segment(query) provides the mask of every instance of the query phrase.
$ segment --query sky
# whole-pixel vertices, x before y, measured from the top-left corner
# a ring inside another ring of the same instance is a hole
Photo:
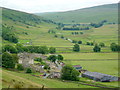
[[[0,5],[1,7],[5,7],[11,9],[22,11],[30,13],[35,13],[50,12],[59,12],[73,10],[84,8],[89,7],[100,5],[107,4],[117,3],[120,1],[118,0],[0,0]]]

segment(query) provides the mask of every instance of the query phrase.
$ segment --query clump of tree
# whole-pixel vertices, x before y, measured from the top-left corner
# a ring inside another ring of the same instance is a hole
[[[15,65],[17,60],[14,59],[18,59],[19,58],[15,58],[11,53],[5,52],[2,54],[2,67],[7,68],[15,68]]]
[[[10,45],[6,45],[2,47],[2,52],[5,52],[16,53],[18,52],[16,48],[14,46]]]
[[[79,73],[76,69],[69,65],[67,65],[63,67],[61,71],[61,79],[75,81],[79,81],[79,76],[78,78],[79,74]]]
[[[116,52],[117,50],[119,53],[120,49],[120,45],[119,45],[115,43],[111,43],[110,47],[112,51]]]
[[[105,22],[106,24],[107,20],[104,20],[98,23],[91,23],[90,25],[96,28],[98,28],[104,25]]]
[[[50,55],[47,59],[53,62],[57,61],[55,60],[61,61],[65,58],[61,55]]]
[[[57,58],[57,56],[55,55],[50,55],[47,59],[55,63],[55,62]]]
[[[56,53],[56,48],[52,47],[49,48],[49,53],[53,54]]]
[[[73,48],[73,51],[78,52],[80,51],[80,46],[77,44],[75,44]]]
[[[47,54],[49,51],[47,46],[26,46],[25,48],[29,49],[28,50],[28,52],[32,53],[36,53]]]
[[[57,59],[60,61],[61,61],[65,58],[61,55],[57,55]]]
[[[48,53],[56,53],[56,48],[52,47],[48,48],[47,46],[24,46],[21,44],[16,44],[15,46],[11,45],[6,45],[2,47],[2,52],[6,52],[15,53],[20,53],[24,52],[35,53],[47,54]]]
[[[93,46],[95,44],[92,42],[86,42],[86,46],[87,45]]]
[[[13,27],[9,27],[2,25],[2,37],[3,39],[11,42],[16,43],[18,42],[18,39],[15,33],[13,33]]]
[[[63,30],[89,30],[91,28],[87,27],[81,28],[77,27],[64,27]]]
[[[93,49],[94,52],[100,52],[101,50],[101,48],[96,44]]]

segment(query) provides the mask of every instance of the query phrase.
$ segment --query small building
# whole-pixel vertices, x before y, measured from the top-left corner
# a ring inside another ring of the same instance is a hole
[[[117,77],[110,75],[96,72],[91,72],[87,71],[83,73],[82,72],[82,77],[86,77],[93,80],[103,82],[109,82],[114,81],[118,81],[118,77]]]
[[[78,65],[74,65],[73,67],[77,70],[78,70],[78,71],[82,69],[82,66]]]
[[[60,72],[53,72],[47,77],[50,78],[60,78],[61,76]]]

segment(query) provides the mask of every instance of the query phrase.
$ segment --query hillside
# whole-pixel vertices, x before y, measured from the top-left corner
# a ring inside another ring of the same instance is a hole
[[[36,15],[42,16],[55,21],[57,22],[68,23],[86,23],[95,22],[99,22],[103,20],[108,20],[108,22],[117,22],[118,18],[118,4],[109,4],[105,5],[98,6],[87,8],[70,11],[64,12],[58,12],[38,13]]]

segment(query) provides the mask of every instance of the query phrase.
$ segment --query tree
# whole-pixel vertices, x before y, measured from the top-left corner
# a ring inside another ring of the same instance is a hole
[[[65,80],[79,81],[79,76],[78,78],[79,74],[79,73],[76,69],[69,65],[67,65],[63,67],[61,71],[61,78]]]
[[[73,51],[78,52],[80,51],[80,48],[78,44],[75,44],[73,48]]]
[[[104,47],[105,47],[105,44],[103,43],[99,43],[99,46]]]
[[[82,44],[82,41],[80,40],[79,39],[78,44]]]
[[[101,48],[97,45],[95,45],[93,49],[94,52],[100,52],[101,50]]]
[[[54,54],[52,53],[56,53],[56,48],[52,47],[49,48],[49,53]]]
[[[17,70],[21,70],[20,71],[24,70],[24,66],[23,68],[22,64],[18,64],[17,66]]]
[[[15,64],[16,62],[11,54],[7,52],[4,52],[2,55],[2,67],[7,68],[15,68]]]
[[[32,72],[31,68],[27,68],[26,73],[32,73]]]
[[[114,51],[120,51],[120,45],[118,45],[115,43],[111,43],[110,47],[112,51],[116,52]]]
[[[57,59],[62,61],[64,59],[62,55],[59,55],[58,54]]]
[[[22,44],[16,44],[16,46],[15,46],[18,52],[24,52],[24,48]]]
[[[47,59],[53,62],[55,62],[57,58],[57,56],[55,55],[50,55]]]
[[[7,45],[3,46],[2,50],[3,52],[7,52],[7,51],[11,53],[17,53],[17,49],[11,45]]]

